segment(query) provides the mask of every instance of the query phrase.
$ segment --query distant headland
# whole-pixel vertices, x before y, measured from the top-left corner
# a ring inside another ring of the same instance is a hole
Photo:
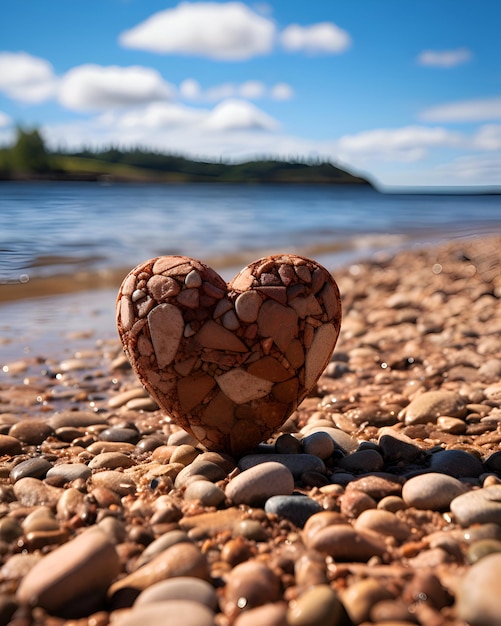
[[[357,176],[326,161],[293,161],[266,159],[235,163],[192,160],[182,156],[165,154],[141,148],[128,149],[113,147],[98,150],[89,148],[78,151],[48,150],[38,130],[26,131],[18,128],[16,142],[11,146],[0,149],[0,181],[26,181],[39,180],[95,182],[178,183],[269,183],[279,184],[283,183],[373,186],[371,182],[363,177]]]

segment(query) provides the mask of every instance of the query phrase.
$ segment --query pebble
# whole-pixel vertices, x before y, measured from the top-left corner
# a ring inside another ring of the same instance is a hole
[[[271,569],[264,564],[256,561],[248,561],[239,564],[234,567],[224,589],[224,593],[221,599],[221,607],[225,615],[233,619],[241,612],[269,603],[278,602],[281,598],[281,590],[280,579]]]
[[[466,491],[468,487],[455,478],[446,474],[430,472],[413,477],[406,481],[402,490],[402,497],[406,505],[420,509],[447,510],[455,498]]]
[[[360,473],[377,472],[382,470],[384,465],[383,458],[380,453],[375,450],[368,449],[356,451],[340,459],[337,466],[349,472]]]
[[[178,577],[160,581],[148,587],[139,594],[134,604],[135,608],[142,605],[171,600],[185,600],[202,604],[214,612],[218,607],[218,596],[212,584],[200,578],[185,576]]]
[[[46,421],[35,419],[28,419],[16,423],[10,428],[9,435],[28,445],[39,445],[54,433],[53,429]]]
[[[8,517],[4,517],[0,519],[0,541],[4,542],[9,543],[13,541],[23,534],[23,529],[20,523],[16,519]]]
[[[16,481],[13,488],[16,499],[24,506],[45,506],[55,507],[64,490],[49,485],[35,478],[29,477],[23,477]]]
[[[105,470],[99,472],[93,473],[92,482],[95,486],[104,487],[116,493],[120,496],[125,496],[129,494],[134,494],[136,490],[136,486],[132,478],[123,473],[116,470]]]
[[[292,605],[287,612],[287,623],[291,626],[337,626],[343,624],[344,609],[337,593],[327,585],[317,585],[302,593],[299,597]]]
[[[360,624],[366,621],[370,621],[371,613],[371,609],[379,602],[393,598],[393,595],[387,587],[379,581],[373,578],[367,578],[355,582],[345,589],[341,596],[343,604],[350,618],[354,624]]]
[[[184,493],[185,500],[198,500],[204,506],[218,506],[223,503],[226,497],[225,493],[222,489],[210,482],[205,480],[196,480],[188,485]]]
[[[269,462],[279,463],[285,466],[292,474],[296,478],[300,478],[303,473],[310,472],[316,472],[325,473],[325,464],[319,457],[309,454],[267,454],[258,454],[248,455],[241,458],[238,465],[241,470],[248,470],[253,467]]]
[[[294,489],[294,479],[293,475],[286,465],[275,461],[265,461],[258,464],[253,464],[232,479],[228,484],[226,488],[226,495],[229,500],[235,504],[247,504],[251,505],[262,504],[270,497],[278,495],[291,495]],[[276,455],[262,455],[267,457]]]
[[[463,450],[443,450],[432,454],[431,458],[430,469],[434,472],[441,472],[456,477],[478,477],[485,471],[482,462],[474,456]]]
[[[365,530],[358,531],[349,524],[344,524],[340,523],[328,526],[318,531],[313,537],[309,537],[307,547],[330,556],[337,560],[367,561],[374,556],[381,556],[385,549],[385,541],[381,534]]]
[[[491,554],[473,565],[465,574],[459,584],[457,592],[457,611],[459,618],[472,626],[499,626],[500,622],[501,571],[501,554]]]
[[[138,558],[136,566],[139,567],[145,564],[173,545],[184,542],[191,542],[186,532],[181,530],[175,529],[177,530],[172,530],[161,535],[153,541],[146,547]]]
[[[180,576],[184,576],[200,578],[205,580],[209,580],[209,571],[206,559],[197,546],[191,543],[181,542],[169,547],[145,564],[116,582],[110,587],[109,592],[110,597],[124,590],[133,589],[139,592],[164,579]]]
[[[367,475],[351,481],[347,486],[346,491],[358,490],[363,492],[375,499],[377,501],[387,496],[394,495],[400,496],[402,492],[402,481],[396,476],[388,478],[378,475]]]
[[[354,526],[355,530],[370,530],[381,534],[382,535],[394,537],[397,541],[402,542],[408,539],[412,531],[407,524],[401,520],[393,513],[379,509],[369,509],[361,513],[355,521]]]
[[[457,521],[461,526],[466,527],[475,524],[484,524],[491,523],[501,524],[501,485],[495,485],[485,488],[469,491],[458,496],[453,499],[450,504],[451,511]]]
[[[34,457],[18,463],[11,471],[10,474],[11,481],[15,482],[23,478],[29,477],[41,479],[45,477],[48,471],[53,465],[43,457]]]
[[[22,446],[19,440],[9,435],[5,434],[0,434],[0,455],[5,456],[3,455],[14,456],[22,453]]]
[[[494,539],[484,539],[473,542],[469,545],[467,552],[467,559],[469,563],[474,563],[478,561],[488,555],[497,552],[501,552],[501,541]]]
[[[119,572],[119,558],[114,546],[103,532],[97,529],[90,529],[54,550],[37,562],[21,581],[16,594],[17,601],[22,605],[29,605],[35,601],[37,605],[54,614],[60,614],[66,609],[71,610],[72,605],[78,605],[79,600],[95,595],[96,599],[103,598],[111,582]],[[79,610],[83,611],[86,607],[82,605]]]
[[[335,447],[334,441],[328,433],[321,431],[317,431],[305,436],[301,441],[304,453],[316,456],[323,460],[325,460],[333,454]]]
[[[425,424],[429,422],[436,423],[439,416],[445,416],[460,418],[465,417],[467,411],[465,403],[459,394],[455,392],[443,390],[428,391],[419,395],[413,400],[409,404],[402,412],[406,425],[417,424]]]
[[[279,602],[275,603],[268,603],[263,605],[246,611],[237,616],[236,620],[234,622],[234,626],[289,626],[287,619],[287,604],[284,602]]]
[[[197,602],[186,600],[167,600],[159,602],[155,602],[151,604],[142,604],[129,611],[123,613],[113,620],[113,626],[138,626],[167,624],[170,626],[215,626],[214,613],[208,608]]]
[[[287,519],[297,527],[302,528],[308,519],[316,513],[320,512],[322,508],[320,504],[314,500],[304,495],[276,495],[267,499],[265,503],[264,510],[268,513],[276,514]]]
[[[25,534],[38,531],[44,531],[59,530],[59,523],[49,507],[40,507],[35,509],[29,514],[27,515],[22,524],[22,527]]]
[[[341,512],[348,518],[356,518],[364,511],[370,509],[375,509],[377,505],[376,501],[370,495],[358,490],[354,489],[345,492],[339,499],[339,504]]]
[[[103,452],[98,454],[89,462],[88,466],[91,470],[98,469],[107,469],[112,470],[118,468],[127,468],[135,465],[135,461],[128,456],[120,452]]]
[[[346,433],[342,430],[331,426],[315,426],[315,421],[313,424],[301,430],[306,435],[310,435],[319,432],[329,435],[334,442],[336,448],[337,448],[348,454],[357,450],[359,443],[356,438]]]
[[[378,442],[383,454],[384,458],[395,462],[400,461],[411,463],[420,456],[422,452],[412,439],[404,434],[390,427],[384,427],[379,431]]]
[[[91,469],[83,463],[60,463],[52,466],[47,472],[47,478],[54,477],[58,477],[62,478],[64,482],[71,482],[78,479],[86,480],[91,477],[92,473]]]

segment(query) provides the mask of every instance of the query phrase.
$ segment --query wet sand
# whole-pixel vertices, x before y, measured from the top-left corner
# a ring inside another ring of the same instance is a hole
[[[185,624],[192,611],[197,624],[278,626],[374,624],[473,625],[499,624],[501,577],[501,236],[492,236],[387,254],[334,271],[345,306],[341,334],[331,361],[316,388],[274,437],[241,460],[202,450],[192,438],[174,425],[143,392],[124,358],[114,328],[114,289],[86,291],[46,300],[4,304],[0,399],[0,487],[1,623],[26,624],[118,624],[159,623],[168,613],[171,625]],[[248,491],[262,480],[266,495]],[[266,463],[271,460],[286,468],[277,472]]]

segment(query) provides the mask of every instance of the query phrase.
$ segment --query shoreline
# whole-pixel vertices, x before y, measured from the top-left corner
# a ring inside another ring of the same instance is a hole
[[[47,343],[43,352],[21,351],[15,361],[0,369],[0,450],[3,460],[0,475],[0,566],[5,574],[0,586],[8,622],[14,615],[53,626],[75,623],[121,624],[159,622],[165,617],[173,583],[183,584],[188,611],[203,611],[206,626],[246,626],[257,623],[317,623],[319,609],[337,626],[367,626],[394,623],[410,626],[460,626],[498,623],[501,585],[501,234],[400,250],[356,262],[333,271],[343,299],[344,316],[335,353],[314,389],[271,439],[240,459],[204,450],[149,399],[124,359],[118,338],[103,332],[114,313],[96,291],[66,295],[67,307],[58,308],[62,343]],[[20,315],[15,322],[29,350],[35,330],[47,341],[46,311],[39,307],[36,330]],[[258,479],[263,491],[256,501],[249,494]],[[22,301],[2,306],[28,310]],[[55,582],[51,573],[55,566],[64,573]],[[252,602],[241,603],[242,587]],[[276,478],[277,465],[287,485]],[[94,568],[100,569],[98,590]]]

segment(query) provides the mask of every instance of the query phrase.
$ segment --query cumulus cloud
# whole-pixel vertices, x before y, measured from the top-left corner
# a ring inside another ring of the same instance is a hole
[[[241,98],[249,100],[256,100],[264,98],[269,98],[275,100],[287,100],[292,98],[294,94],[292,87],[285,83],[279,83],[269,87],[260,81],[252,80],[246,81],[240,84],[226,83],[210,87],[204,90],[196,79],[190,79],[183,80],[179,86],[178,93],[182,99],[190,101],[207,102],[216,102],[231,98]]]
[[[343,52],[351,46],[351,38],[349,34],[335,24],[330,22],[323,22],[307,26],[301,26],[297,24],[293,24],[284,29],[280,36],[280,40],[283,47],[290,52],[305,51],[309,53],[339,53]]]
[[[457,66],[467,62],[472,59],[472,54],[470,50],[466,48],[458,48],[460,49],[439,51],[433,50],[425,50],[420,53],[417,58],[418,65],[444,68],[449,68]]]
[[[0,112],[0,128],[3,128],[8,127],[12,125],[12,119],[5,113],[1,111]]]
[[[183,126],[196,125],[205,119],[207,115],[207,111],[187,107],[179,104],[160,102],[155,102],[138,111],[131,111],[117,114],[115,113],[102,115],[99,121],[101,124],[111,127],[117,126],[123,129],[164,129],[174,127],[178,128]]]
[[[366,158],[377,156],[386,160],[405,161],[409,162],[421,160],[427,155],[429,149],[439,147],[449,147],[461,145],[462,139],[461,135],[438,127],[408,126],[394,129],[375,129],[351,135],[345,135],[338,140],[337,147],[342,154],[348,156],[361,156]]]
[[[156,100],[163,100],[171,98],[174,92],[173,88],[167,83],[163,79],[157,71],[149,68],[137,66],[124,67],[112,66],[105,67],[91,64],[76,67],[69,71],[61,80],[59,95],[60,102],[69,109],[80,111],[94,111],[108,109],[128,107],[146,103]]]
[[[437,175],[448,181],[449,184],[486,185],[499,186],[499,180],[501,180],[501,157],[498,155],[464,155],[453,160],[436,168]]]
[[[277,121],[251,103],[243,100],[233,99],[229,99],[217,105],[211,112],[207,118],[204,125],[207,130],[219,131],[259,130],[268,131],[276,130],[279,125]]]
[[[123,47],[145,50],[155,53],[193,55],[228,61],[243,60],[270,52],[273,46],[275,34],[275,26],[272,20],[257,14],[241,2],[230,2],[222,4],[214,2],[202,2],[196,3],[184,2],[176,7],[156,13],[140,24],[120,35],[119,42]]]
[[[54,96],[58,80],[54,73],[53,66],[46,60],[29,54],[25,52],[1,52],[0,57],[0,88],[8,97],[18,100],[31,103],[38,103],[49,99]]]
[[[294,91],[292,87],[286,83],[276,83],[272,88],[270,93],[270,97],[275,100],[283,101],[292,99],[294,96]]]
[[[483,125],[478,129],[474,138],[474,147],[480,150],[491,151],[501,150],[501,125],[489,124],[491,125]]]
[[[436,106],[423,111],[419,116],[423,121],[444,123],[453,122],[480,122],[501,119],[501,97],[491,97],[493,98],[478,99],[454,102]]]

